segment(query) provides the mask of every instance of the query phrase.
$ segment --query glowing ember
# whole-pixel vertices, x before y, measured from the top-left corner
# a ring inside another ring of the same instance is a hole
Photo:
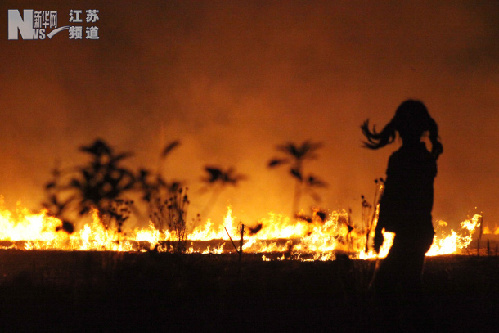
[[[93,211],[92,222],[84,225],[71,235],[59,230],[63,223],[59,219],[47,216],[45,212],[33,213],[19,205],[15,213],[0,207],[0,241],[3,249],[46,250],[139,251],[151,250],[171,251],[177,235],[167,230],[161,232],[151,223],[145,228],[137,228],[132,231],[121,233],[113,229],[106,229],[99,220],[97,212]],[[262,253],[262,260],[270,260],[269,254],[278,253],[278,261],[291,258],[302,260],[333,260],[339,252],[347,254],[352,258],[367,259],[383,258],[388,254],[394,235],[390,233],[384,233],[385,241],[378,256],[372,251],[365,253],[366,235],[359,230],[350,228],[345,221],[349,221],[347,211],[331,212],[324,222],[314,212],[311,221],[295,221],[282,215],[270,213],[258,221],[263,226],[255,235],[244,234],[243,253]],[[217,254],[235,252],[235,248],[230,243],[230,237],[238,245],[241,224],[236,223],[229,206],[223,223],[216,226],[209,218],[204,225],[195,226],[187,236],[187,253]],[[455,254],[469,247],[475,232],[482,224],[482,216],[476,213],[473,217],[462,222],[460,230],[446,232],[447,222],[435,221],[437,233],[433,244],[427,255]],[[493,232],[482,228],[485,234],[499,234],[499,229]]]

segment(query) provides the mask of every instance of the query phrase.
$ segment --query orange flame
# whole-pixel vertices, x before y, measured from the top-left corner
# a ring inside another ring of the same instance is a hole
[[[97,212],[93,212],[91,223],[85,224],[71,235],[55,230],[63,224],[59,219],[47,216],[45,211],[33,213],[18,204],[15,214],[0,206],[0,249],[20,248],[26,250],[63,250],[132,251],[154,249],[161,251],[171,251],[171,245],[164,245],[176,240],[176,235],[168,230],[160,231],[151,223],[146,228],[137,228],[124,234],[112,229],[106,229],[100,221]],[[394,234],[384,232],[385,240],[379,256],[371,251],[365,252],[366,235],[359,230],[347,228],[348,213],[344,211],[333,211],[323,223],[314,213],[311,223],[304,221],[295,221],[283,215],[271,213],[258,221],[264,227],[254,235],[244,235],[243,252],[248,253],[262,253],[262,260],[270,260],[269,253],[279,253],[279,260],[290,258],[305,260],[333,260],[338,252],[346,253],[352,258],[366,259],[383,258],[389,253]],[[239,228],[232,214],[232,208],[228,207],[226,215],[222,223],[217,226],[209,219],[203,225],[195,226],[187,236],[187,241],[191,243],[186,253],[220,253],[235,252],[234,247],[227,245],[230,234],[234,241],[238,241],[240,236]],[[469,246],[475,232],[482,222],[482,216],[476,213],[472,218],[462,221],[460,231],[451,231],[447,235],[442,231],[435,238],[434,243],[427,254],[429,256],[458,253]],[[217,244],[210,244],[201,249],[193,244],[200,241],[204,242],[218,240]],[[443,221],[436,221],[437,229],[443,229],[448,225]]]

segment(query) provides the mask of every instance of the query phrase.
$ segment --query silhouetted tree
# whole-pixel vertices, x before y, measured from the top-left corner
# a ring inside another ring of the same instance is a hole
[[[212,190],[212,197],[208,202],[203,212],[205,214],[215,202],[218,196],[224,188],[228,185],[234,186],[234,187],[238,185],[240,181],[245,180],[247,177],[243,174],[237,173],[233,167],[225,169],[222,167],[210,165],[207,165],[203,168],[207,175],[201,179],[206,185],[201,191]]]
[[[229,185],[236,186],[239,181],[247,178],[241,174],[237,174],[233,168],[229,168],[225,170],[222,168],[215,166],[205,166],[205,170],[207,173],[207,177],[202,180],[207,184],[214,185],[219,184],[223,186]]]
[[[56,168],[53,172],[53,180],[48,182],[45,187],[47,191],[48,199],[43,205],[53,214],[65,220],[63,216],[65,211],[72,203],[76,202],[79,215],[85,215],[93,209],[97,209],[102,222],[108,227],[107,221],[115,220],[119,229],[128,216],[124,215],[127,210],[118,207],[117,200],[124,200],[123,195],[134,187],[135,178],[132,171],[122,166],[122,161],[132,155],[126,152],[116,153],[103,139],[96,139],[90,146],[82,146],[78,149],[84,153],[89,154],[91,159],[88,164],[76,168],[76,172],[72,170],[69,182],[61,184],[62,172]],[[62,197],[67,197],[63,201]]]
[[[316,176],[312,174],[305,176],[304,173],[304,162],[310,160],[314,160],[318,158],[316,151],[322,147],[322,143],[317,143],[306,141],[300,145],[290,142],[277,146],[277,150],[287,155],[285,158],[273,158],[267,163],[268,168],[274,168],[285,164],[289,165],[289,172],[295,182],[293,201],[293,216],[297,215],[299,208],[299,204],[303,188],[310,194],[315,201],[320,201],[320,198],[317,193],[312,190],[313,188],[326,187],[327,183],[321,180]]]
[[[124,218],[120,211],[114,207],[116,200],[122,200],[125,193],[133,188],[135,183],[135,178],[132,170],[122,167],[121,162],[133,154],[127,152],[117,153],[106,143],[102,139],[97,139],[91,146],[81,146],[79,150],[90,155],[91,160],[89,164],[79,168],[80,174],[70,179],[69,188],[74,190],[79,204],[79,214],[82,215],[88,213],[93,208],[97,209],[102,221],[103,216],[116,220],[121,220]]]
[[[162,187],[169,187],[160,175],[156,175],[155,181],[150,181],[150,171],[140,168],[137,174],[122,165],[124,160],[133,155],[128,152],[117,152],[103,140],[99,138],[89,145],[78,147],[80,151],[90,156],[90,161],[86,164],[63,172],[57,166],[52,173],[52,179],[45,186],[47,199],[43,205],[53,215],[62,219],[63,223],[62,229],[71,233],[75,228],[66,217],[66,212],[71,206],[77,209],[79,216],[87,214],[93,209],[97,210],[102,223],[108,228],[113,220],[120,232],[131,211],[134,202],[126,197],[134,191],[142,191],[142,200],[150,201],[154,193],[158,192]],[[166,157],[172,150],[180,144],[177,140],[164,147],[162,158]]]

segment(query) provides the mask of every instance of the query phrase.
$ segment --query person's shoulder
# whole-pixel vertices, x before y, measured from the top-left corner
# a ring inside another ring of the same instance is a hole
[[[400,148],[392,153],[389,158],[389,161],[394,161],[394,162],[398,160],[406,159],[408,155],[410,155],[405,147],[401,146]]]
[[[404,150],[399,149],[399,150],[393,152],[390,156],[388,162],[388,167],[387,174],[391,172],[392,170],[399,169],[404,162],[407,158],[406,154],[402,151]]]
[[[408,147],[402,146],[396,151],[391,154],[389,158],[389,165],[393,165],[393,166],[401,164],[412,164],[429,163],[436,163],[436,162],[433,156],[426,148],[425,144],[421,143],[420,145],[412,146]]]

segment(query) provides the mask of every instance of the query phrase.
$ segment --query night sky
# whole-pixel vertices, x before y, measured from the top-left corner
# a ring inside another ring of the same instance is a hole
[[[389,155],[399,147],[399,140],[377,152],[363,149],[360,126],[367,117],[380,129],[390,120],[399,104],[408,97],[423,100],[439,126],[444,152],[439,161],[439,172],[435,182],[434,218],[445,220],[454,227],[477,209],[484,212],[484,222],[492,227],[499,222],[499,133],[499,2],[495,1],[246,1],[3,1],[0,5],[0,139],[0,191],[7,207],[15,207],[16,200],[33,209],[41,208],[43,188],[57,159],[64,168],[86,160],[76,149],[100,136],[119,150],[136,152],[126,165],[156,168],[162,144],[179,138],[183,145],[168,157],[163,176],[185,181],[189,188],[191,200],[190,215],[203,211],[211,195],[200,191],[204,164],[232,166],[249,177],[237,187],[224,189],[209,215],[220,221],[227,204],[232,203],[235,217],[250,225],[270,211],[289,214],[291,210],[293,182],[285,169],[267,170],[266,162],[277,154],[275,146],[285,142],[310,140],[324,143],[317,160],[305,165],[305,172],[314,172],[329,183],[329,187],[321,192],[322,206],[328,209],[353,209],[354,222],[360,224],[361,194],[372,200],[375,178],[384,176]],[[70,40],[67,29],[48,40],[7,40],[7,9],[57,10],[58,26],[69,25],[69,9],[99,9],[99,40]],[[313,201],[304,198],[301,207],[307,210]]]

